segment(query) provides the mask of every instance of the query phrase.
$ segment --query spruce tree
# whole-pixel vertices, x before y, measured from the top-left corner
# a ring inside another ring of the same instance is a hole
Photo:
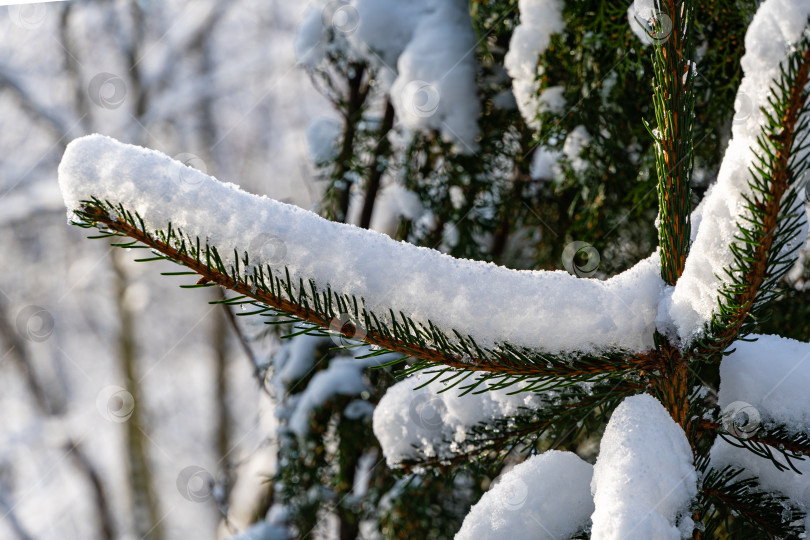
[[[810,492],[804,455],[809,449],[807,344],[757,332],[771,329],[803,339],[800,293],[779,297],[800,271],[796,259],[808,236],[803,197],[807,175],[810,6],[801,0],[771,0],[724,5],[690,0],[638,1],[628,10],[603,3],[522,0],[518,3],[448,2],[436,8],[330,2],[306,21],[299,44],[303,63],[340,113],[339,135],[318,164],[326,186],[320,212],[332,221],[236,190],[152,152],[93,135],[71,143],[59,169],[71,222],[152,252],[145,260],[173,260],[198,279],[185,287],[222,287],[232,292],[221,302],[280,326],[291,339],[268,367],[284,426],[273,499],[292,513],[274,520],[305,536],[327,512],[337,515],[342,538],[362,535],[363,520],[388,537],[443,537],[460,524],[459,538],[706,538],[803,538]],[[401,185],[419,197],[424,208],[418,220],[402,215],[393,237],[433,249],[420,249],[368,231],[383,187]],[[372,38],[395,21],[412,34],[398,48]],[[517,462],[458,523],[488,479]],[[377,451],[392,469],[367,467]],[[367,475],[366,491],[353,490],[358,474]],[[178,185],[172,178],[193,173],[198,181]],[[641,262],[641,250],[658,247]]]

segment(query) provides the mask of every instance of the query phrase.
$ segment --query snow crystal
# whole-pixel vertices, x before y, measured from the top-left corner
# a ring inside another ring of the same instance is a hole
[[[470,429],[480,422],[514,415],[523,407],[535,409],[541,405],[534,393],[512,393],[519,387],[513,387],[460,396],[460,391],[455,388],[440,392],[448,387],[440,381],[436,381],[416,390],[434,376],[420,373],[396,384],[388,389],[374,411],[373,428],[389,465],[394,466],[405,460],[412,460],[422,457],[448,457],[451,452],[462,450]]]
[[[513,79],[513,91],[521,114],[528,124],[536,130],[540,127],[536,117],[541,111],[559,112],[564,106],[564,100],[561,87],[549,88],[541,92],[539,86],[538,78],[543,72],[543,67],[539,63],[540,56],[549,48],[552,35],[562,32],[564,25],[562,14],[563,0],[520,0],[518,5],[520,13],[520,23],[513,32],[505,62],[506,71]]]
[[[732,136],[719,172],[717,182],[706,200],[702,222],[686,262],[684,272],[670,296],[662,302],[662,313],[674,323],[680,339],[687,343],[698,336],[717,310],[720,288],[730,280],[723,270],[733,263],[733,254],[728,245],[733,242],[744,206],[744,196],[752,193],[748,183],[751,176],[749,169],[756,160],[752,148],[757,146],[756,138],[767,121],[761,108],[772,109],[767,101],[773,81],[779,74],[779,64],[785,60],[790,44],[798,41],[810,14],[810,2],[803,0],[766,0],[759,9],[747,32],[745,42],[746,53],[740,62],[744,73],[735,105],[736,112],[732,128]],[[799,234],[799,242],[804,243],[807,235],[806,222]],[[804,158],[806,152],[793,157],[797,162]]]
[[[482,262],[455,259],[436,251],[393,240],[382,234],[324,220],[315,214],[293,206],[243,192],[234,184],[223,184],[158,152],[124,144],[97,134],[71,141],[59,166],[59,182],[69,214],[92,196],[113,202],[141,215],[148,230],[165,229],[170,221],[174,228],[216,246],[226,265],[233,264],[233,251],[249,250],[252,264],[267,264],[276,269],[286,266],[294,280],[312,278],[319,287],[331,286],[333,292],[363,297],[367,308],[379,315],[402,311],[423,325],[429,320],[448,332],[455,328],[474,337],[483,347],[503,342],[554,353],[576,350],[588,352],[617,348],[639,353],[653,347],[654,320],[662,284],[657,253],[633,268],[606,281],[578,278],[564,271],[517,271]]]
[[[683,431],[672,419],[664,407],[652,396],[643,394],[626,398],[614,411],[603,436],[591,486],[596,508],[592,517],[593,525],[591,538],[595,540],[617,540],[680,539],[682,534],[676,521],[681,517],[682,525],[688,524],[688,506],[697,492],[697,475],[693,465],[693,457],[689,443]]]
[[[572,453],[552,450],[539,455],[534,455],[501,476],[497,483],[472,507],[455,539],[460,540],[490,539],[495,540],[514,540],[526,538],[541,540],[566,539],[585,527],[594,508],[589,488],[593,473],[593,467]]]

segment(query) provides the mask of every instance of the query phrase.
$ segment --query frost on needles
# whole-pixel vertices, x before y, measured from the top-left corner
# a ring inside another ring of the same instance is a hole
[[[351,375],[391,352],[411,358],[410,377],[390,389],[374,411],[374,429],[390,467],[453,466],[526,448],[534,454],[549,447],[559,428],[605,430],[595,467],[571,453],[551,451],[532,456],[503,475],[468,515],[457,538],[582,537],[601,539],[712,537],[731,515],[769,537],[797,537],[808,532],[804,517],[810,503],[810,482],[804,457],[810,450],[806,389],[810,386],[809,345],[773,336],[751,336],[754,321],[766,315],[779,283],[808,239],[801,192],[808,167],[810,52],[810,4],[803,0],[765,0],[748,28],[739,100],[753,111],[745,121],[735,124],[716,183],[696,211],[691,211],[694,84],[693,1],[637,2],[635,13],[644,13],[655,70],[653,88],[656,118],[649,131],[655,142],[659,204],[659,249],[629,270],[604,281],[577,278],[562,272],[512,270],[491,264],[454,258],[351,226],[330,222],[304,210],[241,191],[154,152],[93,134],[70,143],[58,171],[70,222],[149,247],[156,257],[175,261],[202,277],[194,286],[222,285],[267,318],[282,317],[315,336],[339,335],[371,344],[367,357],[342,358],[322,374],[292,416],[293,431],[305,432],[308,409],[331,392],[358,393]],[[548,44],[549,33],[562,31],[563,2],[521,1],[522,29],[541,27],[540,14],[554,15],[535,43],[524,29],[514,33],[508,67],[522,110],[541,107],[542,96],[528,80],[543,71],[531,64]],[[446,11],[415,10],[408,15],[414,24],[395,51],[401,76],[424,66],[412,37],[442,27],[433,17]],[[713,369],[720,379],[719,405],[701,375]],[[447,18],[460,15],[447,7]]]

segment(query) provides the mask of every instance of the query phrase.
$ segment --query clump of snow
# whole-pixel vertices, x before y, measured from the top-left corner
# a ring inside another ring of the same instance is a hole
[[[780,64],[786,59],[792,44],[799,40],[810,15],[810,3],[802,0],[767,0],[760,7],[747,32],[745,42],[746,53],[740,62],[744,73],[735,105],[736,113],[732,128],[732,136],[719,172],[717,181],[706,201],[701,225],[686,261],[684,272],[671,294],[662,304],[662,318],[668,318],[677,330],[677,338],[687,343],[697,337],[718,309],[719,290],[730,280],[724,271],[733,263],[733,253],[728,246],[733,242],[744,211],[745,197],[751,195],[749,180],[751,176],[750,168],[756,163],[753,148],[757,147],[757,137],[766,121],[765,113],[761,109],[773,111],[767,99],[771,94],[772,81],[779,76]],[[796,240],[802,244],[807,240],[806,221]],[[807,158],[807,148],[791,157],[797,162]]]
[[[396,355],[388,354],[362,359],[346,356],[331,359],[327,368],[315,373],[300,393],[291,393],[301,379],[309,375],[322,358],[318,357],[317,350],[334,348],[335,344],[330,337],[300,335],[293,339],[285,341],[281,349],[274,357],[274,371],[271,381],[278,400],[275,409],[276,417],[287,420],[290,430],[301,438],[309,432],[309,424],[312,413],[331,399],[338,396],[356,396],[370,389],[364,375],[365,369],[395,359]],[[357,419],[371,416],[373,406],[366,401],[353,400],[345,408],[346,417]],[[360,355],[370,352],[368,347],[353,349]]]
[[[477,423],[507,417],[518,413],[521,407],[536,409],[540,406],[540,400],[532,393],[512,393],[520,387],[514,386],[505,389],[491,390],[478,394],[459,395],[460,391],[454,388],[441,393],[446,387],[441,381],[434,381],[421,388],[416,389],[434,376],[420,373],[404,380],[389,388],[375,409],[373,419],[373,427],[389,466],[395,466],[404,461],[427,457],[447,457],[454,453],[464,452],[464,443]]]
[[[361,360],[351,357],[338,357],[331,360],[327,369],[320,371],[313,376],[306,388],[295,401],[295,408],[290,417],[289,426],[292,431],[300,437],[305,436],[309,430],[309,422],[313,411],[321,407],[329,400],[337,396],[353,396],[370,389],[368,383],[364,380],[363,371],[367,368],[378,363],[380,356],[372,359]]]
[[[551,180],[560,177],[561,171],[560,172],[559,161],[563,153],[543,147],[539,147],[533,154],[532,161],[530,168],[530,177],[535,180]]]
[[[589,166],[588,162],[581,157],[581,152],[591,143],[591,137],[584,125],[579,125],[569,133],[564,142],[562,152],[565,157],[569,160],[571,166],[575,173],[582,174]]]
[[[477,40],[472,26],[467,0],[445,0],[441,2],[422,0],[403,2],[392,0],[356,0],[338,5],[334,2],[321,3],[310,9],[299,29],[295,45],[297,58],[301,64],[314,68],[323,63],[330,48],[336,49],[345,57],[366,62],[377,69],[382,91],[387,91],[391,79],[390,93],[400,125],[415,130],[440,132],[445,139],[457,143],[459,152],[473,152],[477,147],[479,105],[475,81],[477,66],[474,52]]]
[[[332,118],[326,117],[322,117],[312,121],[307,127],[306,136],[308,149],[311,162],[317,165],[325,163],[335,158],[338,153],[338,143],[340,139],[342,131],[340,122]]]
[[[650,395],[643,394],[626,398],[614,411],[602,439],[591,488],[594,495],[595,511],[592,516],[592,538],[596,540],[617,540],[680,539],[682,535],[691,537],[692,524],[688,512],[690,502],[697,493],[697,476],[689,443],[682,429],[674,421],[660,402]]]
[[[414,31],[419,23],[433,8],[434,1],[426,0],[412,0],[405,2],[394,0],[355,0],[353,4],[357,11],[359,24],[355,32],[351,32],[348,39],[357,50],[364,51],[367,58],[372,59],[376,56],[383,66],[391,70],[395,70],[399,57],[413,38]]]
[[[573,453],[552,450],[539,455],[534,455],[501,476],[497,483],[472,507],[455,539],[460,540],[514,540],[528,538],[543,540],[566,539],[586,527],[594,507],[589,488],[594,468]]]
[[[473,152],[477,147],[479,101],[476,92],[476,66],[474,50],[476,46],[476,37],[471,24],[468,1],[464,0],[448,0],[435,4],[435,9],[422,18],[414,31],[413,38],[400,56],[398,62],[398,76],[391,89],[391,95],[398,119],[404,126],[416,130],[438,130],[446,140],[459,143],[459,152]]]
[[[781,471],[769,460],[758,456],[746,449],[733,446],[719,436],[713,445],[710,456],[712,468],[721,469],[728,466],[744,469],[738,478],[742,479],[751,478],[757,478],[760,485],[764,490],[781,493],[806,512],[810,511],[810,460],[799,461],[795,460],[791,462],[802,474],[798,474],[792,470]],[[810,533],[810,516],[807,516],[805,524],[806,530]],[[774,449],[774,455],[779,455],[778,451]]]
[[[669,33],[672,29],[672,22],[659,8],[656,0],[635,0],[629,7],[627,13],[628,21],[632,30],[637,37],[646,45],[666,39]],[[654,31],[652,27],[652,20],[656,20],[660,27],[658,31]]]
[[[127,145],[97,134],[71,141],[59,167],[59,182],[70,220],[81,201],[95,197],[118,204],[141,215],[148,230],[164,230],[170,221],[173,227],[217,247],[225,265],[234,265],[233,252],[250,250],[251,265],[268,265],[277,270],[287,267],[294,281],[312,279],[321,289],[329,285],[334,292],[364,298],[366,307],[383,318],[392,308],[425,325],[429,320],[447,332],[458,329],[474,337],[482,347],[503,342],[552,353],[614,349],[641,352],[651,349],[659,296],[663,288],[657,253],[631,269],[605,281],[577,278],[564,271],[515,271],[489,263],[455,259],[436,251],[393,240],[379,233],[325,220],[315,214],[293,206],[243,192],[234,184],[225,184],[153,150]]]
[[[758,340],[753,342],[740,341],[733,344],[734,352],[723,358],[720,368],[720,385],[717,404],[723,409],[735,402],[743,402],[754,408],[762,419],[788,425],[792,430],[810,433],[810,410],[807,406],[807,398],[810,387],[810,344],[782,337],[769,336],[749,336]]]
[[[283,343],[282,349],[274,356],[274,381],[284,386],[279,389],[283,394],[289,386],[307,375],[314,367],[318,359],[315,352],[317,348],[331,343],[330,338],[302,335],[295,339],[287,340]]]
[[[272,524],[265,521],[261,521],[235,536],[232,537],[228,540],[289,540],[291,537],[289,531],[285,528],[281,526]]]
[[[513,91],[520,111],[527,124],[535,129],[540,127],[537,118],[538,114],[543,111],[558,112],[562,110],[565,104],[561,87],[553,87],[541,92],[538,79],[544,72],[543,66],[539,64],[540,57],[549,47],[552,35],[562,32],[565,26],[562,14],[564,4],[562,0],[519,0],[520,23],[514,30],[505,60],[506,70],[513,80]]]

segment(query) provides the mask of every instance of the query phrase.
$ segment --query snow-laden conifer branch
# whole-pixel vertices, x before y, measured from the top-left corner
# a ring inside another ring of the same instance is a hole
[[[810,362],[806,361],[810,353],[810,344],[775,336],[756,336],[758,340],[751,342],[738,342],[734,344],[735,350],[723,359],[720,368],[720,385],[718,400],[722,415],[715,421],[705,420],[700,423],[700,430],[719,434],[722,439],[715,444],[725,450],[730,446],[745,450],[760,458],[771,462],[762,464],[787,475],[802,474],[807,467],[805,456],[810,454],[810,412],[807,408],[807,389],[810,385]]]
[[[771,461],[778,470],[783,471],[791,470],[798,474],[802,474],[795,464],[794,461],[804,461],[806,454],[810,453],[810,437],[805,433],[797,434],[791,433],[788,427],[783,425],[760,428],[755,435],[739,437],[722,429],[719,434],[727,443],[738,448],[743,448],[762,458]]]
[[[786,497],[778,493],[763,490],[755,478],[745,477],[742,469],[729,466],[718,469],[708,468],[708,460],[700,460],[697,468],[702,471],[702,478],[696,502],[697,507],[696,516],[703,519],[704,529],[696,532],[694,539],[709,539],[718,538],[718,528],[728,534],[733,530],[730,522],[740,519],[769,538],[801,538],[805,530],[803,522],[804,512]]]
[[[705,420],[700,422],[697,428],[701,435],[707,434],[720,436],[727,443],[732,446],[745,449],[760,457],[771,461],[776,469],[780,471],[786,471],[791,470],[798,474],[802,474],[795,462],[805,461],[806,456],[810,455],[810,436],[806,433],[797,433],[786,424],[775,424],[771,422],[766,425],[758,426],[755,432],[751,434],[746,433],[741,434],[731,426],[727,427],[721,422]]]
[[[805,242],[807,231],[806,218],[799,195],[808,168],[807,155],[808,119],[807,88],[810,54],[807,27],[810,5],[799,2],[774,1],[760,8],[746,36],[747,53],[741,62],[745,75],[738,94],[740,103],[750,104],[751,114],[734,123],[733,134],[716,184],[707,196],[702,220],[681,277],[659,312],[660,325],[699,356],[708,357],[721,352],[738,336],[747,333],[754,322],[765,315],[764,307],[774,296],[775,286],[794,261],[796,252]]]
[[[806,218],[799,183],[810,169],[810,162],[806,159],[810,129],[810,109],[807,99],[807,85],[810,72],[810,41],[806,36],[802,41],[800,50],[790,56],[786,66],[782,65],[780,78],[775,83],[775,96],[768,99],[771,110],[764,110],[768,122],[757,139],[758,151],[752,167],[750,184],[752,188],[750,195],[744,195],[745,209],[738,222],[739,231],[730,247],[735,257],[731,267],[723,270],[730,280],[720,291],[722,298],[719,311],[713,318],[706,338],[696,343],[696,353],[706,356],[723,351],[732,341],[749,333],[752,327],[766,317],[770,302],[777,294],[775,290],[778,283],[791,267],[802,244],[795,240],[806,233]]]
[[[490,465],[506,457],[513,451],[541,450],[541,443],[551,441],[555,444],[565,444],[584,436],[599,432],[615,408],[625,397],[642,392],[645,386],[638,382],[627,381],[618,384],[608,381],[591,385],[586,389],[577,385],[536,394],[520,393],[511,398],[521,406],[494,410],[482,403],[482,396],[461,396],[446,390],[439,382],[426,386],[423,391],[434,397],[430,400],[432,412],[437,412],[435,422],[426,428],[418,422],[414,424],[409,417],[409,404],[419,399],[412,389],[419,383],[406,379],[383,397],[375,414],[375,431],[390,466],[410,470],[456,466],[474,466],[480,462]],[[474,415],[457,413],[471,408],[487,413],[484,418]]]
[[[612,352],[600,356],[578,355],[574,359],[503,345],[488,348],[479,346],[473,338],[454,331],[450,337],[428,320],[426,327],[401,313],[398,318],[391,310],[385,320],[366,308],[364,299],[336,293],[330,287],[321,292],[311,279],[307,284],[301,279],[296,283],[287,267],[274,271],[272,267],[251,266],[249,253],[244,252],[241,258],[234,249],[233,265],[227,267],[218,249],[188,235],[169,224],[165,230],[148,231],[142,217],[119,205],[92,199],[74,212],[79,226],[100,228],[101,234],[92,238],[126,237],[133,240],[111,244],[118,247],[150,247],[157,255],[139,261],[170,260],[190,270],[162,273],[175,276],[201,275],[196,285],[184,286],[188,288],[217,284],[241,295],[223,302],[232,305],[249,305],[254,309],[239,315],[259,315],[271,318],[270,324],[298,324],[296,334],[324,335],[325,331],[380,347],[373,355],[396,352],[418,360],[405,373],[411,373],[441,366],[448,368],[432,372],[435,379],[441,378],[452,387],[458,385],[466,393],[483,387],[501,389],[523,382],[524,391],[536,391],[568,386],[581,382],[594,382],[606,377],[654,367],[645,354],[635,356]]]
[[[651,348],[655,305],[661,288],[656,256],[607,281],[575,278],[563,272],[533,272],[509,270],[491,264],[453,259],[438,252],[392,241],[384,235],[324,220],[313,214],[272,200],[249,195],[152,151],[125,145],[101,136],[90,136],[71,143],[60,166],[60,181],[71,217],[86,226],[96,225],[145,244],[203,277],[202,282],[218,283],[244,296],[244,302],[258,302],[257,311],[269,315],[281,310],[308,324],[327,329],[343,316],[339,331],[386,349],[454,368],[539,378],[579,377],[584,380],[603,372],[635,369],[637,362],[631,356]],[[464,336],[453,329],[464,328]]]

